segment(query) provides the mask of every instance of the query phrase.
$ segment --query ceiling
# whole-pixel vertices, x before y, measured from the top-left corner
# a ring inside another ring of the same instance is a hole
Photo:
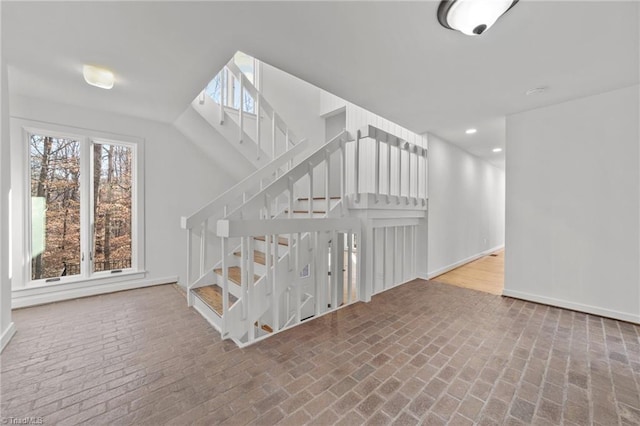
[[[436,20],[437,2],[116,2],[2,2],[2,54],[9,64],[10,92],[172,123],[189,103],[236,50],[243,51],[418,133],[431,132],[503,168],[505,152],[496,154],[491,149],[505,146],[505,115],[639,83],[640,25],[639,3],[626,1],[546,1],[522,0],[481,37],[470,37],[442,28]],[[116,87],[109,92],[86,85],[80,76],[83,63],[107,66],[116,73]],[[524,94],[529,88],[548,86],[545,92],[531,97]],[[479,129],[475,135],[465,135],[464,130],[471,127]]]

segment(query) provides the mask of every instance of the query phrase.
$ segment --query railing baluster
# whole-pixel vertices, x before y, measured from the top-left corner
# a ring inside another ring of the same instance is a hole
[[[397,170],[398,180],[398,197],[396,201],[398,201],[395,203],[399,204],[402,196],[402,169],[401,171],[402,165],[402,147],[403,141],[400,139],[398,139],[398,166]]]
[[[415,190],[416,192],[414,201],[414,205],[417,205],[419,197],[420,197],[420,184],[419,186],[420,178],[420,156],[418,150],[421,148],[417,147],[416,148],[415,158],[416,160],[415,185]]]
[[[382,227],[381,230],[383,234],[382,243],[382,247],[380,247],[380,251],[382,255],[382,289],[387,289],[387,261],[388,263],[387,254],[387,243],[388,235],[387,237],[388,230],[386,227]],[[393,275],[393,267],[391,270],[391,275]]]
[[[248,245],[246,241],[247,240],[246,236],[241,238],[240,257],[240,265],[241,283],[242,305],[242,319],[245,320],[247,319],[248,313],[247,287],[249,277],[247,273],[247,266],[248,252],[247,254]]]
[[[407,145],[407,170],[408,168],[407,175],[408,179],[407,180],[407,195],[406,204],[409,205],[411,196],[411,179],[412,181],[411,172],[411,164],[412,150],[412,146],[408,144]]]
[[[287,127],[285,134],[285,145],[284,152],[288,151],[289,149],[289,130]],[[288,316],[288,313],[287,314]]]
[[[207,237],[208,223],[208,219],[203,222],[201,232],[201,236],[200,259],[200,277],[204,276],[205,270],[206,255],[207,247]]]
[[[424,162],[425,166],[424,181],[424,191],[423,206],[427,206],[428,192],[428,168],[429,170],[428,163],[428,152],[425,148],[424,153]]]
[[[329,216],[328,215],[330,210],[330,176],[331,172],[330,167],[330,155],[328,151],[325,151],[325,162],[324,160],[325,168],[325,215]]]
[[[273,244],[274,262],[273,266],[272,291],[271,289],[272,305],[273,321],[272,328],[274,332],[278,331],[280,328],[280,324],[279,299],[277,290],[278,280],[277,272],[279,260],[278,252],[279,234],[273,234]]]
[[[313,217],[313,166],[311,162],[309,162],[309,194],[308,216],[311,218]]]
[[[339,253],[338,240],[339,242],[337,230],[332,230],[330,236],[331,234],[331,275],[330,284],[331,300],[332,310],[337,309],[338,305],[338,296],[339,268],[338,255]]]
[[[360,187],[359,183],[360,179],[359,177],[360,155],[360,147],[361,131],[358,129],[356,138],[355,155],[354,173],[355,173],[354,183],[356,196],[356,202],[360,202]]]
[[[243,139],[244,111],[244,86],[243,84],[244,74],[240,73],[239,79],[240,91],[239,117],[239,143],[243,143]]]
[[[343,140],[340,145],[340,164],[341,168],[340,183],[340,197],[344,205],[344,200],[346,189],[346,142]],[[343,214],[344,212],[344,206],[343,208]]]
[[[271,158],[272,160],[276,158],[276,113],[274,110],[272,113],[272,133],[271,131],[272,139],[272,156]]]
[[[227,331],[227,325],[226,323],[228,316],[227,314],[229,309],[228,296],[229,291],[228,286],[228,238],[222,237],[221,240],[222,264],[223,278],[222,299],[222,332],[223,338]]]
[[[387,204],[391,203],[390,202],[391,196],[391,143],[388,139],[387,142],[387,194]]]
[[[375,182],[374,190],[376,195],[375,198],[375,202],[377,203],[379,202],[380,186],[380,140],[376,131],[375,148],[375,162],[374,160],[375,168],[375,172],[374,176]]]
[[[256,134],[257,156],[257,160],[260,160],[261,154],[261,123],[260,102],[261,97],[259,93],[254,102],[255,113],[256,115]]]
[[[320,291],[322,280],[319,272],[318,257],[321,254],[318,252],[319,248],[319,231],[314,232],[309,234],[309,236],[313,235],[312,248],[312,269],[311,273],[313,278],[314,284],[315,316],[319,316],[323,312],[321,309],[321,302],[320,298],[321,296]]]
[[[407,234],[406,232],[407,226],[402,226],[402,264],[400,268],[401,276],[401,280],[399,281],[403,282],[406,280],[405,275],[406,256],[407,240]]]
[[[400,252],[399,250],[398,233],[399,233],[398,228],[400,227],[395,226],[394,228],[393,226],[394,238],[394,247],[393,268],[393,275],[392,286],[393,286],[397,283],[396,279],[397,271],[397,258]]]
[[[187,234],[187,259],[186,284],[188,297],[187,302],[188,300],[188,306],[192,306],[193,302],[192,295],[190,290],[192,285],[191,278],[192,250],[192,228],[189,228]]]
[[[247,311],[248,311],[254,296],[255,285],[254,280],[254,261],[255,263],[254,254],[254,238],[250,236],[246,238],[246,243],[248,254],[247,263],[248,286],[247,284],[246,299]],[[249,341],[253,341],[255,338],[255,327],[252,322],[249,325]],[[253,316],[252,316],[250,312],[246,313],[251,321]]]
[[[224,112],[226,93],[227,89],[226,88],[226,82],[227,68],[225,67],[222,72],[221,78],[220,101],[220,106],[219,110],[220,114],[219,121],[221,126],[222,125],[224,124],[224,116],[225,110]]]
[[[348,297],[348,303],[351,303],[353,300],[353,288],[354,284],[352,275],[353,271],[352,269],[353,267],[352,259],[353,253],[353,234],[351,229],[347,234],[347,275]]]

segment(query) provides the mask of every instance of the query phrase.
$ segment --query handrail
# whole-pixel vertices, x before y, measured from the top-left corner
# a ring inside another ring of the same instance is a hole
[[[253,84],[253,83],[246,78],[242,78],[243,73],[242,72],[232,59],[232,60],[224,66],[234,77],[240,81],[244,88],[254,100],[258,101],[259,106],[266,112],[268,117],[273,119],[275,116],[275,122],[279,129],[284,133],[288,143],[295,145],[296,137],[284,120],[279,116],[273,107],[264,97]]]
[[[263,207],[263,203],[266,195],[273,197],[278,196],[289,189],[289,182],[295,183],[307,174],[313,175],[312,171],[314,167],[326,160],[328,155],[331,154],[341,147],[343,143],[349,139],[349,134],[345,129],[310,155],[303,161],[288,171],[278,179],[256,194],[240,206],[227,215],[225,218],[234,218],[236,214],[245,210],[258,211]],[[311,182],[309,186],[310,192],[308,195],[309,199],[313,199],[313,186]],[[330,174],[326,173],[325,179],[329,180]],[[325,200],[329,201],[328,195]],[[309,208],[310,214],[313,209]]]
[[[230,203],[238,198],[247,191],[256,186],[256,182],[272,176],[285,164],[303,151],[308,144],[308,140],[304,139],[290,149],[282,154],[265,166],[247,177],[213,200],[188,217],[183,216],[181,219],[181,225],[182,229],[191,229],[198,225],[222,209]]]
[[[217,235],[222,238],[237,237],[263,236],[266,234],[287,234],[305,232],[336,230],[359,230],[361,223],[360,219],[356,217],[343,217],[339,218],[291,218],[259,220],[238,220],[222,219],[217,221]]]

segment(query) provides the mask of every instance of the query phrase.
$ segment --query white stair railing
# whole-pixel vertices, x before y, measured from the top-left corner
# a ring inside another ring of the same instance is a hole
[[[354,151],[350,153],[349,160],[353,160],[354,164],[353,178],[350,182],[349,193],[354,193],[356,203],[360,202],[361,194],[374,194],[374,203],[379,203],[382,195],[386,198],[386,204],[402,204],[426,207],[428,168],[427,156],[428,152],[426,148],[409,142],[381,129],[368,125],[357,132]]]
[[[220,124],[223,125],[227,115],[225,108],[234,109],[238,114],[237,124],[239,129],[238,143],[244,143],[245,134],[252,138],[256,145],[256,158],[259,159],[263,153],[267,153],[272,159],[294,147],[293,146],[299,141],[291,128],[282,118],[254,85],[239,68],[232,59],[224,66],[219,75],[221,89],[219,106],[220,110]],[[238,108],[234,105],[233,92],[235,85],[230,82],[237,84],[240,90],[240,103]],[[256,122],[254,129],[249,129],[246,124],[246,115],[255,116]],[[245,107],[245,95],[249,95],[253,101],[252,111]]]
[[[232,210],[241,205],[252,195],[262,190],[266,184],[276,179],[282,174],[289,170],[293,159],[307,148],[308,142],[303,140],[264,167],[258,170],[201,208],[190,216],[181,218],[181,227],[187,231],[187,272],[186,279],[188,290],[207,272],[208,249],[212,244],[211,239],[218,238],[209,229],[210,225],[216,225],[211,221],[224,217]],[[197,235],[200,240],[200,244],[196,245],[194,254],[194,241]],[[189,304],[191,305],[193,299],[189,296]],[[193,276],[195,270],[197,270],[195,280]]]

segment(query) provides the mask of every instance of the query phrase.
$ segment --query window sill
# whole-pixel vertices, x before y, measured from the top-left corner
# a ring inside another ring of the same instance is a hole
[[[99,273],[90,278],[78,277],[69,277],[63,280],[55,282],[47,282],[40,280],[26,284],[24,287],[14,288],[13,292],[32,292],[42,293],[73,289],[90,285],[99,285],[111,283],[144,278],[146,271],[134,270],[123,270],[123,272],[114,274],[106,273]]]
[[[78,279],[74,281],[55,284],[41,284],[20,288],[12,289],[12,309],[26,307],[108,293],[163,284],[174,283],[178,281],[178,276],[146,279],[147,271],[131,271],[121,273],[116,277],[111,276],[95,277],[91,279]]]

